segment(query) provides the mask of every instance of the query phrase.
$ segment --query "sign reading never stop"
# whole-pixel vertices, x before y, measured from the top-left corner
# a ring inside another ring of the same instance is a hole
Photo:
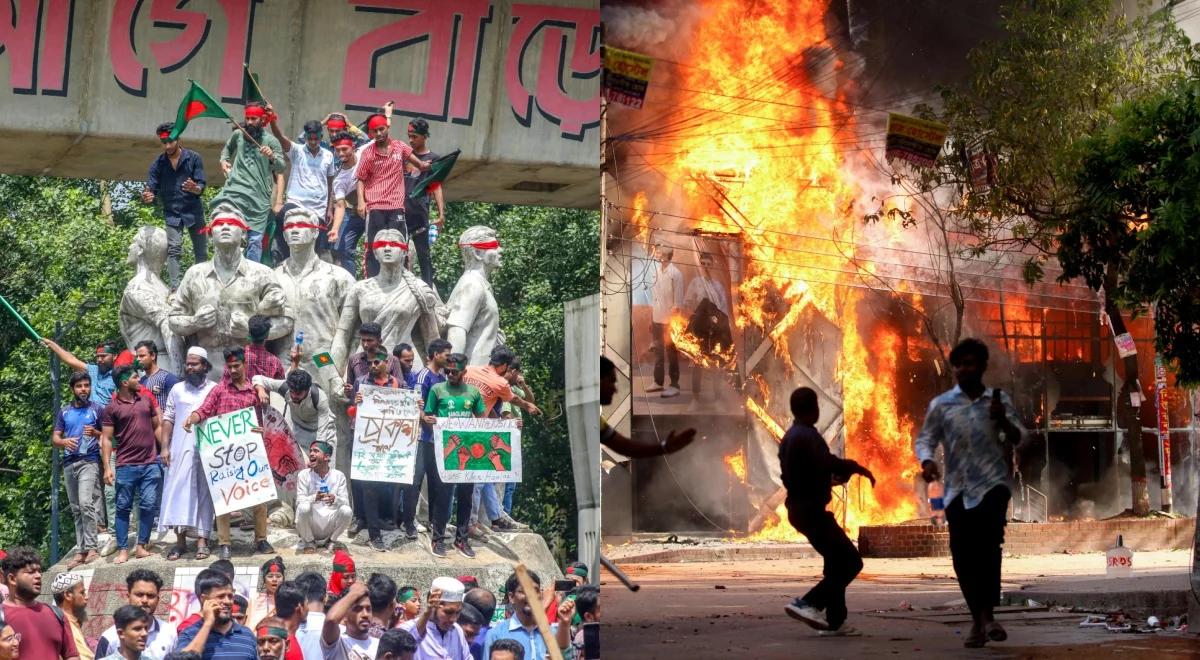
[[[202,465],[217,515],[222,515],[275,500],[277,495],[268,456],[261,435],[256,432],[255,411],[250,407],[214,417],[197,426],[197,440]]]

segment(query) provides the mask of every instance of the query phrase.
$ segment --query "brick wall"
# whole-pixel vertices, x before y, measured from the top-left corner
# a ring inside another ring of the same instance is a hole
[[[1010,523],[1006,528],[1004,552],[1008,555],[1023,555],[1103,551],[1115,544],[1118,535],[1124,535],[1124,544],[1137,551],[1192,548],[1196,518],[1181,519],[1136,519],[1051,523]],[[863,526],[859,532],[859,548],[864,557],[912,557],[949,556],[948,533],[944,528],[936,529],[930,525]]]

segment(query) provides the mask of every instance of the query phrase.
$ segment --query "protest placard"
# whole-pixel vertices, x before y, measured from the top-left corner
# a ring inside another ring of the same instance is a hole
[[[419,426],[420,404],[419,393],[413,390],[361,385],[359,391],[364,396],[357,408],[351,460],[351,479],[408,484],[413,482]]]
[[[513,419],[477,418],[439,418],[434,427],[434,442],[437,453],[439,475],[444,483],[459,483],[519,482],[521,478],[521,462],[520,431]]]
[[[253,430],[257,428],[254,408],[247,408],[213,417],[195,427],[201,462],[217,515],[222,515],[275,500],[277,496],[274,480],[268,456],[262,436]]]

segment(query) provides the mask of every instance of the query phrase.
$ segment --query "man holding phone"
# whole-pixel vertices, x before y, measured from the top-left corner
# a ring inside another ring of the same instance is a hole
[[[988,347],[978,339],[968,338],[960,342],[951,352],[949,357],[957,383],[955,387],[933,399],[929,406],[922,429],[915,443],[915,450],[925,481],[931,482],[939,478],[941,472],[934,458],[938,444],[943,447],[946,464],[945,485],[946,517],[954,569],[963,594],[972,615],[973,625],[963,644],[969,648],[980,648],[989,641],[1004,641],[1008,634],[994,618],[993,610],[999,599],[1002,551],[1010,491],[1008,483],[1009,470],[1005,452],[998,436],[1002,431],[1007,442],[1018,444],[1024,433],[1011,399],[999,389],[985,388],[982,379],[988,365]]]

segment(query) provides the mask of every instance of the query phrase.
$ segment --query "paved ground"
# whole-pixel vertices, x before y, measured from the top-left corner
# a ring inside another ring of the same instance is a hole
[[[1135,654],[1141,657],[1200,657],[1200,637],[1169,633],[1132,635],[1078,628],[1084,614],[1015,606],[997,617],[1008,627],[1010,641],[974,651],[961,647],[967,617],[948,559],[866,559],[863,575],[849,589],[850,622],[864,633],[860,638],[824,639],[783,613],[784,604],[819,579],[820,559],[791,558],[775,560],[624,564],[622,568],[643,587],[637,594],[627,591],[609,573],[604,573],[604,657],[684,659],[726,658],[785,659],[814,655],[821,658],[928,657],[999,657],[1050,658],[1087,656],[1089,660]],[[1003,590],[1017,591],[1024,587],[1049,589],[1103,577],[1103,555],[1032,556],[1005,558]],[[1137,553],[1138,578],[1174,581],[1173,575],[1185,576],[1189,567],[1187,551]],[[1137,579],[1104,584],[1109,589],[1136,589]]]

